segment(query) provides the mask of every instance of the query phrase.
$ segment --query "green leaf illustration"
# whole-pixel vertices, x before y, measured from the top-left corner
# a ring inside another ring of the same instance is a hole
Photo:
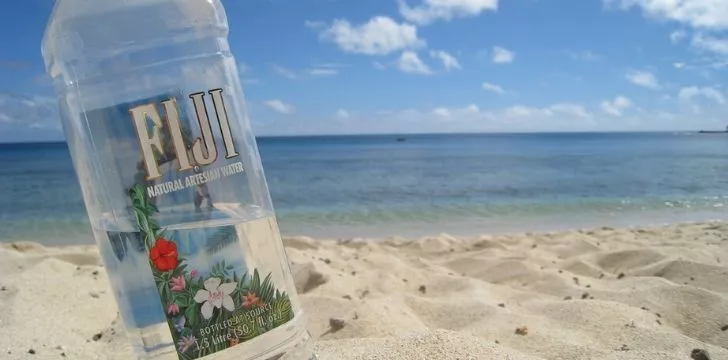
[[[185,311],[185,315],[187,322],[187,324],[191,327],[196,327],[198,323],[199,320],[198,315],[198,311],[197,306],[189,306]]]
[[[290,321],[294,316],[291,303],[289,299],[285,298],[279,298],[274,301],[272,307],[272,311],[275,315],[273,323],[274,327],[280,326]]]

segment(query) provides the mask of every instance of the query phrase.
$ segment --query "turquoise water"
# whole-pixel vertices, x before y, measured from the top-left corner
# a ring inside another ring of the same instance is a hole
[[[599,226],[630,226],[728,218],[728,135],[701,135],[694,133],[591,133],[587,134],[529,134],[284,137],[260,138],[258,142],[270,189],[282,231],[285,235],[354,236],[418,235],[445,232],[460,234],[488,232],[552,230]],[[48,244],[89,243],[93,241],[68,151],[63,143],[0,144],[0,161],[4,166],[0,174],[0,240],[33,240]]]

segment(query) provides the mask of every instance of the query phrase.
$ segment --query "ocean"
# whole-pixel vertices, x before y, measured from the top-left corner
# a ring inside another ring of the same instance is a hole
[[[362,136],[266,137],[257,140],[282,234],[333,238],[348,237],[420,236],[443,233],[466,235],[489,233],[562,230],[607,226],[649,226],[669,223],[727,219],[728,212],[728,135],[687,133],[545,133],[537,134],[372,135]],[[68,150],[64,143],[0,144],[0,189],[0,241],[30,240],[50,245],[94,243]]]

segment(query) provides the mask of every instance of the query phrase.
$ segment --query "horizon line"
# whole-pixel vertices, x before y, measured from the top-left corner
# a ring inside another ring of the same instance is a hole
[[[572,131],[561,130],[557,131],[503,131],[481,132],[411,132],[395,133],[343,133],[339,134],[335,133],[331,134],[324,133],[318,134],[284,134],[276,135],[272,134],[260,135],[255,135],[255,139],[278,138],[301,138],[324,137],[352,137],[361,136],[365,137],[382,136],[411,136],[434,135],[505,135],[566,134],[599,134],[652,133],[697,132],[702,130],[578,130]],[[0,141],[0,144],[29,144],[66,143],[67,141],[64,137],[63,139],[53,140],[8,141]]]

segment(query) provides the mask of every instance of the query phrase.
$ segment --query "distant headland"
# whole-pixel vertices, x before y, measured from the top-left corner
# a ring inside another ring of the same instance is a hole
[[[704,134],[728,134],[728,125],[725,130],[700,130],[699,133]]]

